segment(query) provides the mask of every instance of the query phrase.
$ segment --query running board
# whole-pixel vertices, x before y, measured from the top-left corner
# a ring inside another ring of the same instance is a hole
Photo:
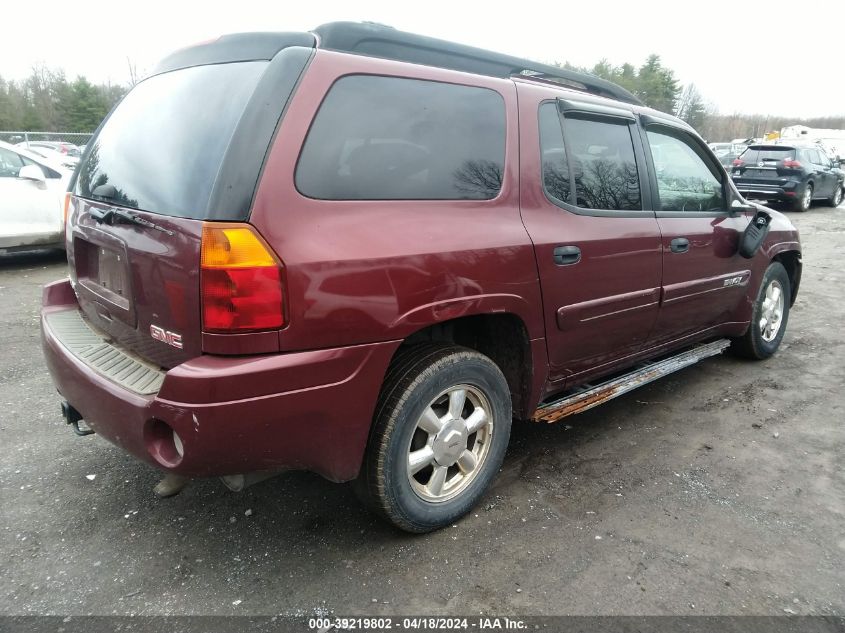
[[[689,366],[705,358],[721,354],[730,344],[730,340],[722,339],[693,348],[671,357],[659,361],[643,363],[630,372],[607,381],[599,385],[585,385],[579,391],[547,404],[541,405],[532,416],[533,421],[552,423],[570,415],[580,413],[674,372]]]

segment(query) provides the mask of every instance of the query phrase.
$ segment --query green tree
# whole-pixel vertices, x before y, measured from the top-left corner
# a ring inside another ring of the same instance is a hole
[[[676,115],[701,133],[707,117],[707,112],[704,101],[694,84],[690,84],[684,88],[677,103]]]
[[[100,90],[83,77],[78,77],[68,88],[60,103],[60,112],[66,131],[77,132],[91,131],[96,128],[108,112],[109,105]]]
[[[680,87],[671,70],[663,66],[658,55],[652,53],[640,68],[637,77],[637,85],[635,93],[647,106],[669,113],[675,112],[677,102],[680,91]]]
[[[78,77],[69,84],[62,70],[52,70],[43,66],[35,66],[27,78],[20,81],[8,80],[0,77],[0,129],[36,131],[70,131],[89,132],[94,130],[114,105],[120,100],[127,90],[125,86],[108,84],[95,85],[84,77]]]

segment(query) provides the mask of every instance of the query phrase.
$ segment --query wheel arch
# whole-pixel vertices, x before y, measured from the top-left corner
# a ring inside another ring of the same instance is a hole
[[[406,337],[395,353],[394,357],[409,346],[424,343],[440,343],[457,345],[472,349],[487,356],[501,369],[510,388],[514,418],[527,419],[533,413],[532,392],[534,377],[534,361],[528,329],[523,319],[517,314],[504,312],[469,315],[435,323],[419,329]]]
[[[784,250],[772,255],[771,262],[778,262],[782,264],[786,270],[790,281],[790,307],[795,303],[801,279],[802,269],[801,253],[796,250]]]

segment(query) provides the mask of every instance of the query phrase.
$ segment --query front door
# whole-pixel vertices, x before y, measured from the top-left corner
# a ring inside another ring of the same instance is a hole
[[[750,276],[750,262],[737,254],[739,238],[750,220],[745,214],[731,214],[725,185],[725,173],[704,145],[685,130],[662,124],[645,126],[646,143],[653,166],[652,185],[663,253],[663,278],[661,303],[658,320],[649,342],[656,345],[696,335],[726,323],[746,295]]]
[[[647,189],[642,149],[633,114],[623,111],[567,111],[566,105],[555,99],[557,93],[545,87],[519,84],[521,145],[521,208],[524,224],[534,244],[542,292],[551,380],[555,388],[567,379],[583,377],[641,349],[657,317],[661,271],[660,235],[654,213],[646,210]]]
[[[58,241],[61,233],[60,188],[62,184],[58,178],[45,178],[43,182],[19,177],[20,170],[27,164],[35,164],[13,151],[5,148],[0,148],[0,220],[2,224],[0,231],[0,248],[8,248],[42,242],[47,239]]]

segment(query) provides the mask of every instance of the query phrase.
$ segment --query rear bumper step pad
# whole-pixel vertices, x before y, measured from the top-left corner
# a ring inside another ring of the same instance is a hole
[[[165,374],[162,369],[142,360],[111,344],[87,324],[78,309],[70,309],[47,314],[45,318],[46,324],[60,343],[77,359],[104,377],[132,392],[143,395],[156,394],[161,387]]]

